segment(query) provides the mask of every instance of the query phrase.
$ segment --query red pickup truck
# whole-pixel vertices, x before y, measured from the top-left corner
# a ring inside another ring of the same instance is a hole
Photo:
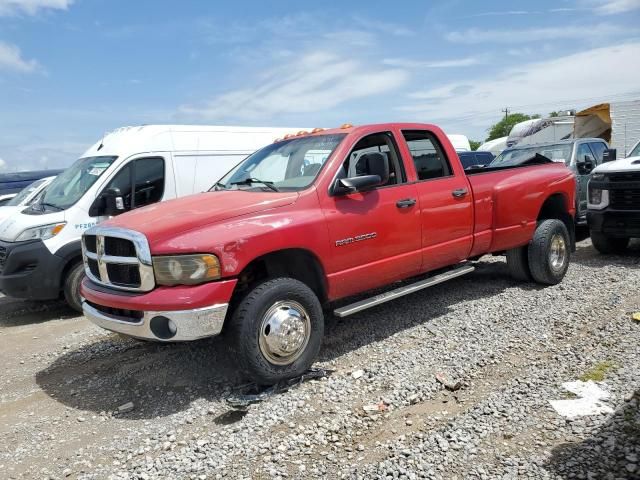
[[[232,340],[241,368],[256,381],[267,384],[302,374],[312,364],[320,348],[324,328],[323,309],[335,307],[335,301],[390,285],[388,291],[333,309],[336,316],[344,316],[473,271],[472,261],[487,253],[505,254],[510,271],[518,279],[556,285],[565,275],[574,246],[575,176],[564,166],[539,156],[519,165],[481,168],[465,172],[452,145],[440,128],[429,124],[393,123],[301,132],[281,139],[249,156],[224,177],[209,192],[148,206],[122,215],[87,231],[83,238],[83,253],[87,275],[82,285],[85,316],[103,328],[139,338],[160,341],[187,341],[224,333]]]

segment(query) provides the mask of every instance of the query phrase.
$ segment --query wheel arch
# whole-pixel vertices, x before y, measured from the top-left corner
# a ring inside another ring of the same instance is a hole
[[[539,211],[537,218],[538,223],[544,220],[551,219],[556,219],[562,221],[565,225],[570,235],[571,247],[571,251],[575,251],[576,246],[575,225],[575,221],[573,217],[570,213],[570,201],[564,193],[557,192],[548,196],[542,204]]]
[[[264,254],[250,261],[242,270],[238,276],[238,283],[235,289],[232,301],[237,300],[249,289],[256,284],[268,278],[289,277],[300,281],[308,286],[318,297],[321,304],[326,304],[328,296],[328,289],[324,268],[317,255],[308,249],[300,248],[290,248],[274,251]]]

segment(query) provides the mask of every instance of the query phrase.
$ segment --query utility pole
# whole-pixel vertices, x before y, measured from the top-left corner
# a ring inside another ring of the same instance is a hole
[[[506,108],[500,111],[505,113],[505,121],[508,117],[509,111],[510,111],[508,107],[504,107]]]

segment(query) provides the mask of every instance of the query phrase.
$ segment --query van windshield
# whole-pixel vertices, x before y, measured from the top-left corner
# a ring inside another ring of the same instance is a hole
[[[327,134],[297,137],[274,143],[257,151],[234,168],[217,183],[214,189],[253,189],[281,191],[296,191],[306,188],[313,182],[328,158],[347,134]]]
[[[504,151],[493,160],[490,165],[491,167],[504,166],[515,166],[525,161],[534,157],[538,154],[542,155],[555,162],[560,162],[569,165],[571,157],[573,143],[563,143],[559,144],[540,145],[524,148],[508,149]]]
[[[51,207],[58,210],[64,210],[75,204],[99,178],[117,158],[116,156],[98,156],[96,157],[88,157],[79,159],[71,166],[53,180],[42,197],[40,203],[44,207]]]

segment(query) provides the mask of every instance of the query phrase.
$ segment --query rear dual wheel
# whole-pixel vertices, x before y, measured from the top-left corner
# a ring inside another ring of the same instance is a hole
[[[324,322],[321,304],[315,293],[306,284],[291,278],[277,278],[268,280],[254,287],[238,304],[231,319],[230,330],[234,349],[239,354],[238,359],[241,369],[251,378],[259,384],[268,385],[301,375],[311,366],[318,354],[324,332]]]
[[[560,282],[565,275],[569,265],[571,250],[570,236],[566,226],[562,221],[555,219],[548,219],[539,223],[531,241],[528,245],[507,251],[507,263],[511,274],[516,280],[527,281],[532,279],[538,283],[549,285],[554,285]]]

